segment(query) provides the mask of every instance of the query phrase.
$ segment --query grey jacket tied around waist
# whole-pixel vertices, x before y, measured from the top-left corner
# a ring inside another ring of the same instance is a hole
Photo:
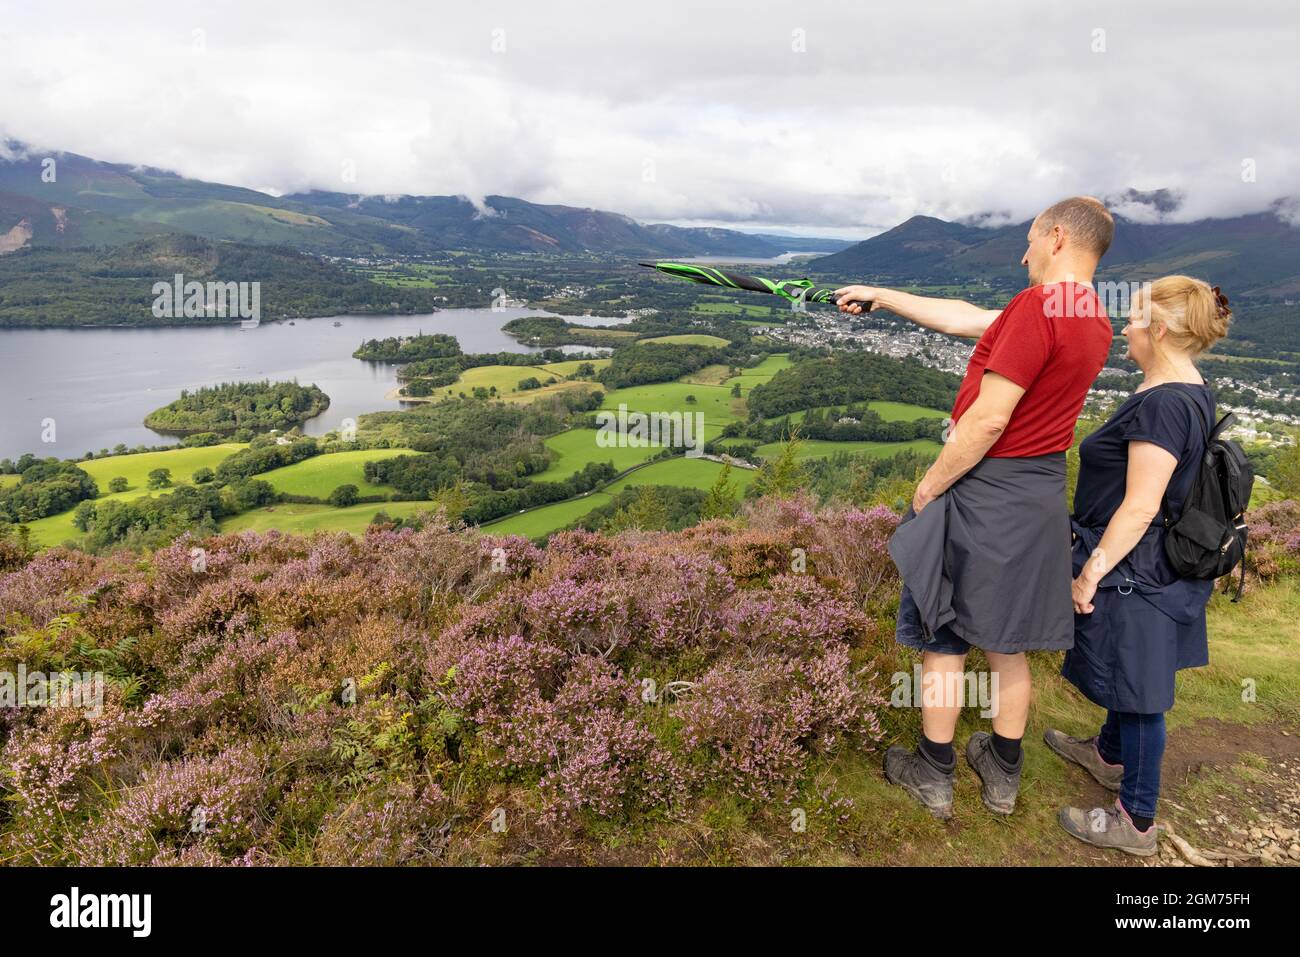
[[[899,635],[918,627],[931,634],[946,625],[960,638],[987,651],[1010,654],[1030,650],[1063,650],[1073,646],[1071,527],[1065,499],[1065,454],[1058,453],[1032,457],[986,458],[917,515],[910,510],[889,542],[889,551],[905,583],[904,601],[914,601],[918,615],[899,615]]]

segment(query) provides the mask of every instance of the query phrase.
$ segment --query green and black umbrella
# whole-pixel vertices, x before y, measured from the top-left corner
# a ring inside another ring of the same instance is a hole
[[[729,289],[744,290],[776,295],[791,301],[836,305],[836,298],[833,287],[817,286],[810,279],[790,280],[773,280],[699,264],[668,262],[643,263],[639,265],[656,269],[669,275],[690,281]],[[870,307],[869,301],[862,304],[864,311]]]

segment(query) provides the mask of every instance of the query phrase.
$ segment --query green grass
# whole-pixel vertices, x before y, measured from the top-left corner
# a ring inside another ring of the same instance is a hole
[[[721,347],[728,344],[728,340],[717,336],[705,334],[676,334],[649,338],[640,340],[641,343],[678,344],[710,346],[715,347]]]
[[[661,447],[624,447],[602,448],[596,444],[597,430],[576,428],[546,439],[545,444],[554,455],[551,465],[544,471],[530,476],[530,480],[557,481],[567,478],[590,463],[611,461],[619,472],[657,455]]]
[[[170,468],[173,485],[190,483],[192,473],[200,468],[214,468],[227,457],[247,446],[239,443],[226,443],[202,448],[181,448],[130,455],[112,456],[79,463],[80,467],[94,478],[102,494],[94,500],[97,504],[107,501],[125,501],[152,494],[165,494],[168,490],[148,490],[147,485],[148,472],[158,468]],[[82,534],[71,524],[75,509],[29,523],[33,542],[42,546],[50,546],[81,538]],[[108,493],[109,482],[116,477],[125,477],[128,482],[127,492]]]
[[[16,474],[0,474],[0,488],[5,488],[13,485],[17,485],[21,479],[21,476]]]
[[[901,442],[857,441],[838,442],[819,440],[803,440],[796,451],[796,459],[801,461],[829,457],[840,452],[878,457],[888,457],[907,449],[936,454],[941,450],[941,444],[924,438]],[[775,442],[758,446],[757,453],[764,458],[773,458],[779,455],[783,443]]]
[[[361,495],[392,493],[391,487],[373,485],[364,479],[364,464],[368,461],[376,461],[415,453],[408,449],[374,449],[341,452],[316,456],[284,467],[260,474],[256,478],[267,481],[280,493],[326,498],[339,485],[354,484]]]
[[[600,491],[593,491],[584,497],[557,503],[510,516],[484,527],[484,531],[491,534],[518,534],[538,538],[570,524],[593,510],[610,502],[610,496]]]
[[[726,364],[712,364],[700,368],[694,372],[681,376],[678,381],[688,383],[714,385],[721,385],[730,378],[729,374],[730,370]]]
[[[421,511],[433,510],[432,502],[409,501],[365,504],[336,509],[328,505],[280,504],[252,510],[223,520],[219,525],[222,533],[249,530],[260,532],[277,530],[288,533],[307,534],[317,531],[344,531],[357,535],[362,534],[375,515],[382,511],[394,518],[407,517]]]
[[[946,418],[949,413],[942,410],[904,403],[880,400],[868,403],[868,407],[879,414],[884,421],[913,421],[924,418]],[[789,414],[790,422],[802,422],[809,410],[800,410]],[[817,411],[824,411],[831,408],[844,409],[845,405],[817,407]],[[770,423],[782,420],[786,416],[775,416],[764,420]]]
[[[716,437],[726,424],[741,417],[737,401],[730,395],[730,386],[711,386],[697,383],[670,382],[629,387],[606,392],[601,409],[617,411],[619,403],[626,403],[629,412],[647,413],[698,412],[704,415],[704,436],[709,439]],[[687,395],[694,395],[696,403],[686,402]]]
[[[790,366],[791,362],[786,354],[776,354],[768,357],[755,367],[744,369],[740,375],[727,380],[726,384],[728,388],[738,382],[741,386],[742,394],[747,394],[754,386],[766,383],[781,370]]]
[[[766,316],[772,313],[774,307],[726,302],[698,302],[692,305],[692,311],[707,315],[725,315]],[[769,322],[761,324],[772,324]]]
[[[589,364],[597,371],[609,365],[613,359],[607,358],[597,358],[588,360],[570,360],[540,365],[535,367],[557,376],[566,376],[574,374],[581,365]]]
[[[627,488],[643,485],[664,485],[707,490],[712,486],[724,468],[722,464],[704,459],[685,457],[677,457],[648,465],[635,471],[607,487],[604,491],[610,495],[615,495]],[[757,474],[756,470],[732,467],[730,479],[739,491],[746,489],[754,480]]]
[[[868,835],[854,855],[829,843],[812,853],[806,863],[831,864],[985,865],[992,861],[1017,865],[1126,863],[1124,856],[1088,848],[1062,832],[1057,821],[1058,808],[1069,803],[1089,807],[1114,800],[1079,769],[1057,758],[1042,742],[1043,731],[1051,726],[1082,738],[1094,734],[1106,716],[1059,676],[1062,653],[1031,653],[1033,695],[1024,743],[1024,769],[1015,814],[1009,819],[989,814],[980,803],[978,780],[962,758],[958,762],[953,821],[937,822],[911,798],[883,780],[880,755],[851,750],[825,772],[825,779],[838,782],[837,794],[854,800],[849,829]],[[1295,622],[1300,619],[1300,581],[1293,579],[1249,590],[1242,603],[1234,606],[1226,596],[1216,595],[1209,606],[1210,665],[1178,673],[1176,703],[1167,718],[1173,744],[1181,731],[1207,719],[1241,725],[1280,724],[1294,728],[1300,719],[1300,656],[1295,655]],[[1205,788],[1223,772],[1192,778],[1187,790],[1175,792],[1178,781],[1166,781],[1160,809],[1164,819],[1177,818],[1179,833],[1197,843],[1187,825],[1220,809],[1232,814],[1244,805],[1221,788]],[[911,744],[920,732],[919,712],[913,708],[885,708],[886,744]],[[878,665],[883,675],[910,670],[920,655],[892,646]],[[988,730],[988,722],[969,706],[962,712],[955,739],[959,751],[975,730]],[[1248,753],[1226,755],[1230,778],[1247,771],[1260,760]],[[968,658],[966,669],[980,673],[988,667],[978,650]],[[1258,699],[1243,702],[1242,680],[1255,679]],[[1180,811],[1168,802],[1179,802],[1189,813]]]
[[[565,380],[564,376],[572,373],[581,362],[567,361],[548,365],[531,366],[489,365],[465,370],[455,382],[435,393],[430,399],[439,399],[445,395],[454,396],[463,393],[470,396],[474,388],[496,389],[496,398],[513,402],[529,402],[543,396],[567,390],[589,387],[591,383],[579,380]],[[540,388],[528,390],[519,390],[518,385],[521,381],[533,376],[544,385]],[[598,369],[610,360],[591,360]],[[558,380],[555,384],[545,385],[550,378]]]
[[[103,492],[107,492],[109,482],[115,477],[125,477],[132,491],[145,492],[148,473],[156,468],[169,468],[174,482],[188,482],[193,472],[204,467],[213,468],[230,455],[246,447],[239,443],[225,443],[201,448],[182,448],[128,455],[105,457],[79,463],[80,467],[93,477]]]

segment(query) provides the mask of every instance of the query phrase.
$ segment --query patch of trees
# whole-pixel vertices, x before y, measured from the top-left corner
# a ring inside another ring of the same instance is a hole
[[[779,372],[768,382],[754,387],[746,398],[752,416],[759,418],[772,418],[800,410],[875,400],[889,400],[937,408],[950,408],[955,398],[960,377],[926,367],[914,359],[898,359],[866,352],[848,352],[800,362]]]
[[[321,453],[315,438],[304,437],[285,444],[265,440],[233,454],[220,462],[215,471],[215,478],[219,483],[228,484],[245,478],[304,460]]]
[[[52,458],[40,460],[26,454],[19,461],[20,480],[17,484],[0,488],[0,522],[18,523],[33,521],[71,509],[83,500],[94,498],[98,493],[97,485],[91,476],[73,462]]]
[[[851,405],[843,409],[809,409],[797,426],[788,416],[769,422],[755,420],[745,423],[729,423],[724,429],[722,437],[741,437],[761,444],[787,440],[797,431],[800,438],[829,441],[871,441],[898,442],[920,439],[942,440],[946,419],[938,416],[907,421],[885,420],[875,411],[863,405]]]
[[[406,363],[415,361],[455,356],[461,353],[459,344],[455,337],[445,334],[422,334],[416,336],[394,337],[366,340],[352,353],[355,358],[373,361]]]
[[[588,463],[583,469],[564,481],[556,482],[539,481],[523,483],[518,487],[488,492],[479,496],[463,511],[462,518],[469,524],[479,524],[523,510],[568,499],[592,490],[612,480],[618,473],[612,463]]]
[[[599,506],[573,523],[568,528],[615,533],[634,528],[644,530],[679,530],[696,524],[704,518],[710,496],[708,492],[694,488],[657,485],[645,485],[622,489],[609,503]]]
[[[651,383],[673,381],[706,365],[726,361],[723,353],[717,349],[696,345],[659,343],[661,344],[634,344],[616,350],[610,363],[596,375],[597,381],[612,389]]]
[[[183,391],[180,398],[146,416],[144,424],[153,430],[178,434],[195,433],[231,433],[241,429],[260,431],[289,429],[324,411],[329,405],[329,397],[316,385],[302,386],[296,383],[263,381],[257,382],[237,382]]]
[[[609,330],[604,330],[604,334],[596,327],[588,327],[570,323],[563,318],[551,316],[525,316],[509,320],[502,328],[504,332],[524,342],[544,347],[555,347],[571,344],[579,344],[592,346],[611,345]]]
[[[243,479],[225,488],[182,486],[168,494],[125,501],[84,502],[74,514],[74,526],[87,533],[86,546],[94,552],[123,545],[134,548],[158,547],[187,530],[215,533],[219,519],[276,501],[276,492],[270,484],[262,480]]]

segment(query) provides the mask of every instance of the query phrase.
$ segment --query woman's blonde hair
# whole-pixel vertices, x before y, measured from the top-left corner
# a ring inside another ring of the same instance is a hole
[[[1227,297],[1204,281],[1185,275],[1174,275],[1160,278],[1144,286],[1134,297],[1132,315],[1145,317],[1150,323],[1161,322],[1166,330],[1166,338],[1172,346],[1194,356],[1204,352],[1225,336],[1232,317]]]

